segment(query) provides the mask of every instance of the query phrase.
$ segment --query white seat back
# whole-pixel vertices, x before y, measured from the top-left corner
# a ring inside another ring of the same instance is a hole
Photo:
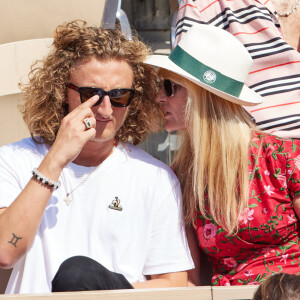
[[[18,104],[20,103],[21,97],[20,91],[18,85],[19,82],[27,83],[28,76],[31,66],[35,61],[43,58],[50,50],[53,39],[51,38],[47,38],[43,39],[37,39],[14,42],[0,45],[0,65],[2,66],[0,70],[0,145],[2,145],[16,141],[22,138],[30,136],[26,126],[18,109]]]
[[[21,81],[23,82],[27,82],[28,74],[30,70],[32,63],[38,60],[43,58],[49,52],[53,39],[51,38],[40,39],[26,40],[4,44],[0,45],[0,66],[1,64],[0,73],[0,96],[2,96],[19,93],[18,83]]]

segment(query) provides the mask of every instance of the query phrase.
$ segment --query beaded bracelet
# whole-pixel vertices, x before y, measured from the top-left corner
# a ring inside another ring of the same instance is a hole
[[[62,184],[58,181],[56,182],[50,179],[49,179],[40,173],[37,169],[38,168],[34,168],[32,172],[33,176],[38,180],[47,185],[55,189],[56,189]]]

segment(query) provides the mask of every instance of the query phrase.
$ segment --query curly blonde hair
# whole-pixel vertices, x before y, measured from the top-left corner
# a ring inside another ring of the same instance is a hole
[[[20,109],[33,139],[38,142],[34,137],[42,137],[42,142],[52,145],[63,118],[68,112],[68,108],[65,102],[66,94],[66,85],[75,66],[78,61],[88,61],[93,58],[104,61],[113,59],[126,62],[131,66],[134,76],[133,88],[137,91],[129,107],[126,120],[116,134],[116,139],[123,142],[129,141],[134,144],[140,143],[147,137],[148,133],[161,131],[164,124],[163,114],[155,100],[158,84],[156,73],[152,67],[143,63],[146,57],[152,51],[134,35],[131,41],[125,37],[119,29],[106,29],[88,26],[86,22],[81,20],[76,20],[71,22],[58,26],[54,33],[54,40],[52,49],[46,58],[33,64],[29,77],[29,84],[19,84],[24,94],[23,101]]]

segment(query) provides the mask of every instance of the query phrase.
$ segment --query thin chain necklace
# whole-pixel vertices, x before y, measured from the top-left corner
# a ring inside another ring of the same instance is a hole
[[[294,6],[290,11],[285,13],[281,13],[277,12],[277,14],[281,17],[287,17],[293,13],[296,9],[300,2],[300,0],[297,0]]]
[[[66,191],[66,195],[64,199],[63,200],[66,204],[68,207],[71,204],[72,200],[70,196],[78,187],[84,184],[87,180],[98,168],[101,164],[101,162],[97,167],[86,176],[74,189],[69,192],[67,190],[66,184],[62,175],[62,180],[65,191]],[[117,140],[114,140],[114,145],[112,150],[106,158],[109,157],[117,146]]]

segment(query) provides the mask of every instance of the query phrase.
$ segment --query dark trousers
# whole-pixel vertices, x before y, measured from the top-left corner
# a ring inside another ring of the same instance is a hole
[[[52,282],[52,292],[76,291],[95,290],[103,290],[126,289],[133,289],[132,285],[128,282],[126,278],[121,274],[110,271],[96,261],[90,258],[83,256],[74,256],[64,261],[59,268]]]

